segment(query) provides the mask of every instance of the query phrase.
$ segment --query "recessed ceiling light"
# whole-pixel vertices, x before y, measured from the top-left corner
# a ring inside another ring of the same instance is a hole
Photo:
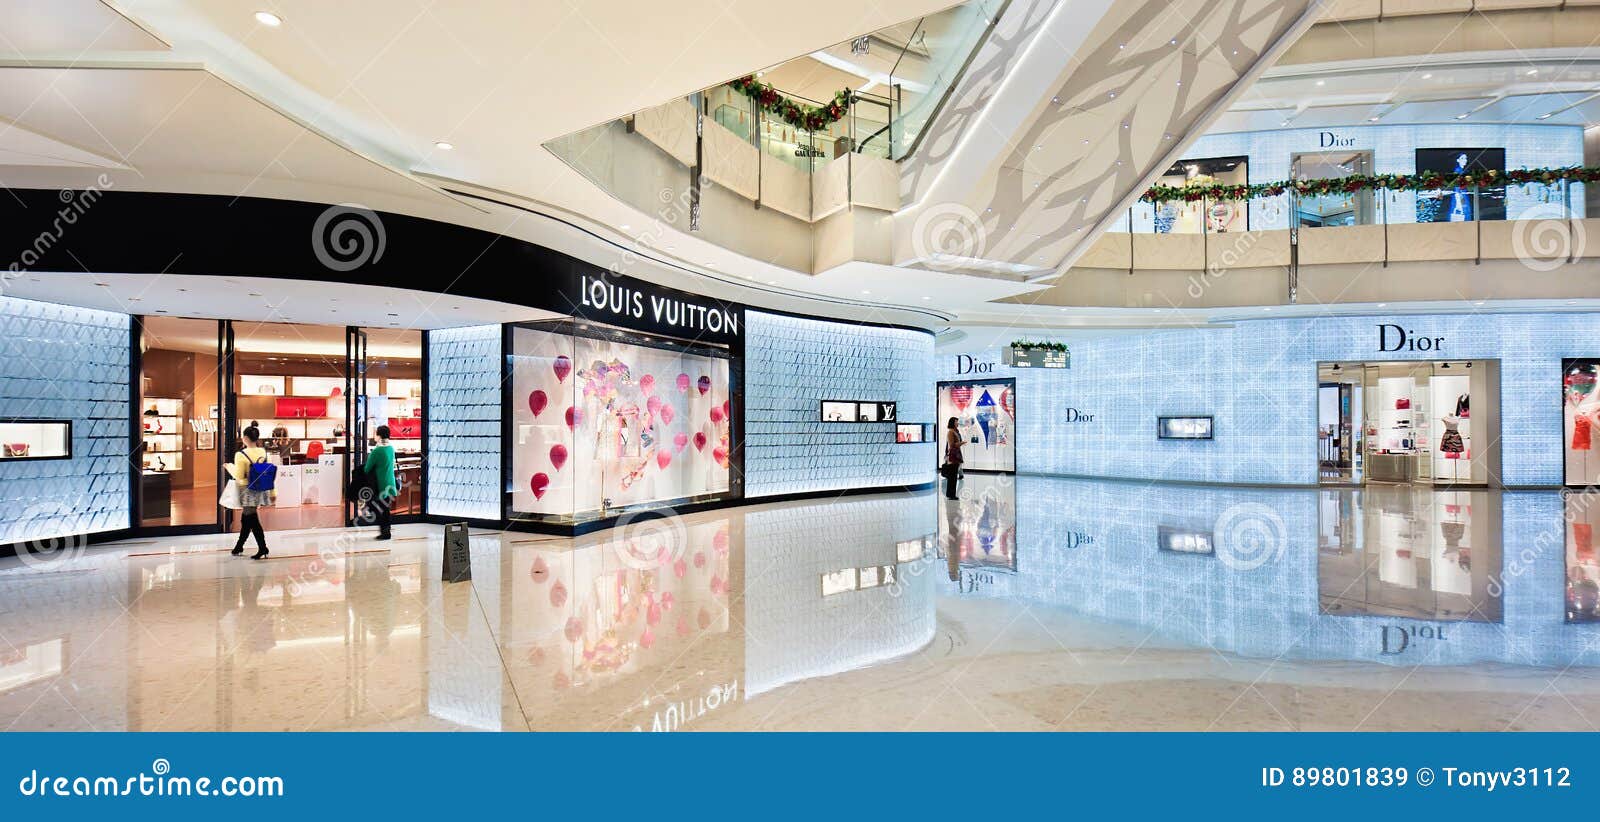
[[[927,301],[931,300],[931,296],[924,296],[923,295],[922,300]]]
[[[1378,122],[1380,118],[1377,116],[1373,116],[1368,118],[1368,122]]]
[[[1382,308],[1386,307],[1388,303],[1379,303],[1376,307]]]
[[[1319,87],[1324,86],[1325,86],[1325,81],[1323,80],[1316,80],[1315,85]]]
[[[707,267],[712,268],[716,268],[718,264],[712,263],[706,263]]]
[[[268,27],[280,27],[283,21],[281,17],[269,11],[258,11],[254,13],[254,17],[257,22]]]
[[[1538,69],[1535,68],[1528,71],[1527,74],[1529,76],[1533,76],[1538,74]]]
[[[624,224],[620,226],[621,230],[630,230],[631,226],[627,224]]]
[[[436,141],[434,144],[437,149],[448,151],[453,150],[454,147],[452,143],[445,141]]]
[[[870,295],[872,291],[865,289],[863,289],[861,293],[865,295]]]
[[[1421,75],[1421,79],[1428,80],[1426,79],[1431,79],[1433,75],[1430,73],[1425,73]]]
[[[1469,116],[1470,112],[1466,112],[1468,113],[1463,113],[1456,115],[1455,119],[1461,120],[1465,119]]]
[[[1543,114],[1536,117],[1537,120],[1544,120],[1548,119],[1554,115],[1554,112]]]

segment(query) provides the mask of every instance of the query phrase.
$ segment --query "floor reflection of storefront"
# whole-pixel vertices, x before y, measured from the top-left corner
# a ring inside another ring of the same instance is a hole
[[[964,479],[960,500],[949,500],[940,495],[940,531],[938,543],[938,557],[946,562],[948,575],[963,593],[989,592],[997,583],[996,575],[1011,575],[1017,572],[1016,496],[1018,483],[1012,476]]]
[[[1565,587],[1566,621],[1570,623],[1600,622],[1600,559],[1595,552],[1594,537],[1596,526],[1600,524],[1600,493],[1563,493],[1563,516],[1565,523]]]
[[[734,580],[742,577],[742,559],[731,548],[742,539],[736,519],[718,518],[691,522],[674,519],[641,524],[569,547],[557,541],[545,548],[535,538],[524,548],[514,545],[503,587],[512,604],[503,614],[509,670],[532,728],[544,730],[679,730],[741,698],[744,644],[735,628],[742,616],[732,613]]]
[[[1321,610],[1326,614],[1396,616],[1422,619],[1500,622],[1503,614],[1500,579],[1502,563],[1500,496],[1484,491],[1436,491],[1398,487],[1319,491],[1318,581]]]

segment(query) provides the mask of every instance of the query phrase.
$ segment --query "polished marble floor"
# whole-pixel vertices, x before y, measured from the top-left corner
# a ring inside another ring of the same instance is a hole
[[[1539,492],[1199,488],[1032,477],[971,477],[955,505],[932,494],[870,496],[763,505],[650,522],[577,540],[487,531],[471,533],[473,581],[440,582],[441,528],[401,525],[393,542],[374,542],[372,530],[323,529],[273,535],[273,558],[259,563],[228,556],[226,536],[149,539],[65,549],[60,556],[0,560],[0,727],[9,730],[1408,730],[1596,730],[1600,723],[1600,568],[1591,543],[1600,508],[1590,496]]]

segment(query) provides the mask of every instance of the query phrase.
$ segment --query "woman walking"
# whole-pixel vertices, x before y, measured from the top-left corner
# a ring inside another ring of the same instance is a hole
[[[947,431],[945,439],[945,459],[941,470],[946,480],[946,498],[950,500],[958,500],[957,485],[960,476],[963,459],[962,451],[963,443],[958,427],[958,418],[950,417],[947,424]]]
[[[391,430],[386,424],[376,427],[377,444],[369,451],[363,469],[369,476],[375,497],[369,504],[372,506],[379,529],[378,540],[391,540],[392,504],[398,493],[395,472],[395,455],[393,447],[389,442]]]
[[[260,481],[257,477],[268,472],[257,469],[253,474],[252,465],[263,466],[268,464],[267,450],[261,446],[259,430],[254,424],[242,430],[242,447],[233,460],[226,468],[238,486],[239,502],[242,509],[241,524],[238,541],[230,553],[235,556],[241,555],[248,537],[253,533],[258,551],[250,558],[254,560],[264,559],[269,553],[258,510],[262,506],[270,506],[273,502],[272,480]]]

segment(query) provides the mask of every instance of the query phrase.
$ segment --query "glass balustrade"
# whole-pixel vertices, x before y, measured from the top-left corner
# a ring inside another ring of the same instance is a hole
[[[1291,190],[1277,195],[1261,195],[1245,201],[1216,199],[1209,197],[1157,203],[1139,201],[1117,220],[1107,231],[1152,234],[1215,234],[1250,231],[1452,222],[1583,219],[1585,196],[1583,183],[1559,181],[1549,184],[1538,182],[1428,190],[1361,189],[1301,194]]]

